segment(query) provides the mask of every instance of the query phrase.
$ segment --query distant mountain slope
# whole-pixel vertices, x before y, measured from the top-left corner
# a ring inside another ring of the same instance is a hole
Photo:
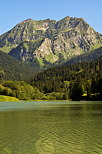
[[[0,49],[3,51],[8,53],[15,58],[24,62],[29,63],[37,64],[43,67],[51,64],[52,65],[59,62],[60,60],[60,63],[63,63],[69,59],[77,55],[81,55],[83,53],[93,50],[102,46],[102,35],[97,32],[87,24],[88,23],[81,18],[75,18],[67,16],[63,19],[59,21],[51,20],[49,19],[36,21],[31,19],[26,20],[18,24],[12,29],[8,32],[0,36]]]
[[[64,65],[71,64],[79,63],[84,62],[92,61],[97,60],[97,59],[102,57],[102,47],[99,48],[94,50],[90,52],[82,54],[78,56],[76,56],[72,58],[65,63],[64,64]]]
[[[0,79],[7,80],[29,80],[37,71],[36,69],[29,67],[21,62],[17,60],[14,59],[14,58],[7,54],[1,51],[0,52]]]

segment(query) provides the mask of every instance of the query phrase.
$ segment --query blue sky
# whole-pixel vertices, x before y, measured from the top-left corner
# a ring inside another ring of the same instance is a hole
[[[49,19],[47,18],[53,19],[58,21],[59,20],[67,16],[76,17],[81,17],[85,20],[97,31],[101,33],[102,33],[102,0],[1,0],[0,5],[0,34],[2,34],[12,28],[18,23],[29,18],[33,18],[31,19],[36,20]]]

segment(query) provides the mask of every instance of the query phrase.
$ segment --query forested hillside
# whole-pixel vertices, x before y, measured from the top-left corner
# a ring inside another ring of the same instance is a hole
[[[29,67],[21,62],[15,59],[9,55],[1,51],[0,52],[0,79],[7,80],[27,80],[33,76],[36,72],[38,72],[37,68],[33,68]]]
[[[31,81],[31,84],[35,86],[41,91],[46,94],[46,93],[50,93],[50,94],[54,92],[60,93],[64,93],[66,98],[70,98],[74,100],[86,99],[89,100],[93,99],[100,100],[102,99],[102,57],[95,61],[89,62],[84,62],[70,65],[66,65],[48,69],[41,73],[40,73],[34,77]]]
[[[33,100],[37,99],[48,100],[102,100],[102,57],[95,61],[89,62],[85,62],[69,65],[67,63],[67,65],[51,68],[35,75],[29,80],[26,81],[28,82],[20,81],[7,81],[1,80],[0,83],[0,95],[12,96],[17,98],[20,100]]]

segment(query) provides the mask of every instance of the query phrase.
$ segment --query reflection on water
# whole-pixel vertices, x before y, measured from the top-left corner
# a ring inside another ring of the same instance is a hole
[[[102,102],[79,102],[70,103],[72,102],[67,103],[63,102],[45,102],[47,103],[40,102],[36,102],[32,103],[28,103],[0,103],[0,154],[102,154]]]

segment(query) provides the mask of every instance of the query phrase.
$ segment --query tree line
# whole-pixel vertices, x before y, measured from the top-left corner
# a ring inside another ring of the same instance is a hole
[[[51,95],[54,93],[58,93],[63,94],[63,99],[82,100],[102,100],[102,57],[94,61],[88,62],[83,62],[69,65],[67,64],[63,66],[59,66],[48,69],[43,72],[39,73],[31,79],[30,84],[36,86],[42,93]]]
[[[62,66],[53,67],[46,70],[35,75],[30,79],[25,81],[11,81],[7,80],[7,81],[4,79],[0,80],[0,95],[12,96],[17,98],[21,100],[102,100],[102,57],[94,61],[88,62],[80,62],[76,64],[70,64],[72,65],[67,64]]]

